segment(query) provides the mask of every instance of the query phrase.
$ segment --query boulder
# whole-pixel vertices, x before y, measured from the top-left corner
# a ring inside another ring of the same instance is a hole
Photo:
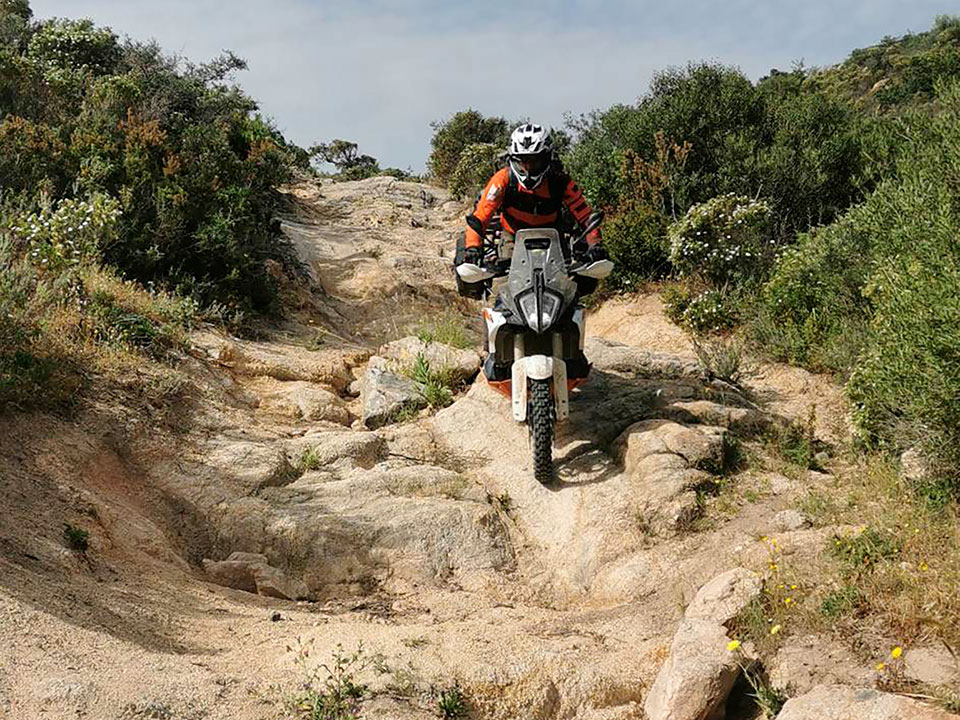
[[[690,620],[705,620],[725,625],[737,616],[754,601],[760,597],[762,592],[763,582],[759,575],[744,568],[735,568],[716,577],[702,586],[686,610],[685,617]]]
[[[384,438],[379,433],[332,430],[308,434],[289,443],[293,455],[299,459],[309,450],[314,467],[321,468],[334,465],[358,466],[367,469],[371,468],[386,456],[386,444]]]
[[[426,406],[426,402],[416,383],[406,377],[396,374],[384,358],[376,357],[370,359],[367,371],[363,379],[361,391],[362,419],[365,426],[373,430],[394,421],[398,413],[405,409],[418,409]]]
[[[752,432],[765,428],[770,422],[769,418],[762,413],[752,409],[722,405],[708,400],[694,400],[673,402],[663,410],[663,416],[677,422],[691,424],[698,423],[716,426],[721,426],[735,431],[746,432]]]
[[[262,396],[260,406],[261,410],[292,419],[299,419],[311,421],[327,421],[348,426],[352,420],[352,416],[341,398],[331,392],[306,381],[278,382],[276,388]]]
[[[204,463],[237,481],[246,495],[267,487],[282,485],[294,478],[296,473],[289,459],[283,449],[274,444],[245,441],[219,440],[209,444]]]
[[[789,700],[778,715],[776,720],[956,720],[957,716],[912,699],[871,689],[862,689],[839,686],[819,685],[803,696]]]
[[[204,559],[202,563],[207,574],[214,583],[239,590],[282,599],[296,600],[307,596],[309,590],[303,582],[289,578],[280,570],[268,564],[266,556],[255,553],[234,552],[226,560],[218,561]]]
[[[711,471],[722,469],[725,429],[711,426],[686,426],[666,420],[644,420],[628,427],[614,445],[635,488],[640,512],[649,528],[657,534],[667,534],[675,532],[696,516],[700,509],[695,490],[713,482]]]
[[[460,349],[437,342],[426,343],[415,337],[408,337],[385,344],[379,348],[378,355],[404,368],[411,367],[421,353],[429,364],[431,371],[447,375],[457,382],[470,382],[479,372],[481,365],[481,359],[478,353],[471,349]]]
[[[666,661],[659,673],[645,701],[644,708],[650,720],[722,720],[725,713],[725,703],[740,671],[736,656],[727,649],[730,639],[721,625],[707,620],[689,619],[682,622],[674,638]]]
[[[626,472],[633,472],[643,460],[652,455],[664,454],[679,456],[686,467],[709,470],[718,470],[722,467],[725,435],[725,428],[713,426],[688,426],[666,420],[655,419],[641,421],[627,428],[618,442],[618,447]]]

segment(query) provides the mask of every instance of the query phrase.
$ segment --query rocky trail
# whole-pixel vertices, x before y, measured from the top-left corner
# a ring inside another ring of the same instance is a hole
[[[378,177],[364,182],[305,184],[289,189],[293,208],[283,225],[310,275],[309,283],[287,290],[294,309],[283,324],[242,340],[211,329],[197,332],[154,412],[116,409],[107,397],[76,418],[6,416],[0,423],[3,496],[0,517],[0,718],[284,718],[281,702],[302,680],[297,648],[309,648],[310,667],[363,645],[357,677],[371,688],[362,718],[432,718],[441,689],[461,687],[475,718],[550,720],[736,720],[757,716],[744,705],[734,656],[727,650],[733,617],[761,596],[762,578],[775,553],[799,564],[818,553],[836,528],[812,528],[794,508],[809,489],[831,485],[830,469],[781,474],[744,460],[744,447],[759,453],[767,429],[810,420],[825,447],[842,442],[847,432],[839,387],[799,369],[762,365],[739,387],[706,378],[688,338],[665,319],[656,294],[606,302],[591,312],[587,353],[595,367],[589,383],[572,398],[570,420],[557,439],[559,483],[548,488],[533,481],[526,429],[511,422],[507,401],[475,378],[481,356],[416,336],[424,320],[453,317],[480,346],[480,304],[457,298],[448,266],[464,209],[436,188]],[[810,638],[785,648],[766,669],[773,681],[795,694],[780,718],[952,718],[906,698],[856,688],[873,687],[869,666],[831,639]],[[426,410],[408,371],[420,353],[464,385],[452,404],[437,412]],[[89,529],[89,549],[81,554],[64,546],[64,524]]]

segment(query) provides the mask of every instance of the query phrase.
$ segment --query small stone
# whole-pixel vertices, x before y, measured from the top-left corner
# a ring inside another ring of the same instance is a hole
[[[922,480],[928,473],[928,463],[919,449],[915,448],[910,448],[903,453],[900,458],[901,466],[901,474],[905,480],[912,482],[917,482]]]
[[[280,612],[279,611],[275,611],[271,614],[270,618],[271,622],[278,622],[282,620],[283,618]]]
[[[770,492],[774,495],[788,495],[797,489],[797,485],[794,481],[787,477],[776,473],[771,473],[768,477],[770,488]]]
[[[815,454],[813,458],[814,462],[817,466],[822,468],[826,466],[830,459],[829,453],[825,451],[820,451]]]
[[[776,513],[773,518],[773,524],[776,530],[787,532],[801,530],[810,526],[810,523],[802,513],[794,509],[787,509]]]

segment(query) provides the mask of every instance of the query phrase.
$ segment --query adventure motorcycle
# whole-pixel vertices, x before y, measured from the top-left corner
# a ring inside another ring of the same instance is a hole
[[[608,259],[584,264],[573,259],[586,245],[586,236],[601,224],[602,215],[596,214],[590,218],[583,233],[571,246],[571,251],[564,252],[562,236],[556,229],[527,229],[517,232],[513,244],[488,240],[482,264],[463,263],[456,266],[458,279],[472,287],[483,282],[487,294],[493,278],[506,277],[495,306],[484,310],[488,343],[488,356],[484,366],[484,373],[490,385],[511,399],[514,420],[528,425],[533,447],[534,476],[544,484],[554,478],[552,454],[555,424],[569,417],[569,392],[586,381],[590,369],[583,355],[585,320],[583,308],[578,306],[578,282],[589,284],[609,275],[614,265]]]

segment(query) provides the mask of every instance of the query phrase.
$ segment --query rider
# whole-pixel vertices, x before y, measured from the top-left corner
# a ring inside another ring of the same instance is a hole
[[[507,243],[511,242],[515,233],[521,229],[550,227],[559,228],[561,207],[565,206],[581,226],[585,225],[591,210],[580,189],[566,173],[555,156],[553,138],[549,127],[527,123],[516,128],[511,135],[508,154],[508,165],[494,174],[481,193],[472,214],[468,215],[463,262],[480,264],[483,257],[483,239],[488,225],[495,214],[500,210],[502,232]],[[592,262],[608,258],[601,244],[600,232],[598,228],[588,234],[585,260]]]
[[[496,172],[482,191],[473,211],[466,219],[467,225],[461,262],[480,265],[483,259],[483,241],[488,225],[495,214],[500,211],[501,237],[505,244],[511,244],[517,231],[528,228],[561,228],[561,207],[566,207],[578,224],[585,226],[592,212],[579,187],[566,173],[555,155],[552,134],[548,127],[527,123],[516,128],[510,138],[507,166]],[[578,260],[593,262],[607,259],[598,227],[586,235],[586,250]],[[504,380],[508,377],[509,367],[500,367],[491,351],[484,365],[484,373],[488,379]],[[568,363],[568,378],[583,377],[589,371],[587,362],[581,351],[579,357]],[[589,294],[596,288],[596,279],[576,277],[578,296]],[[493,308],[502,307],[499,295]],[[570,251],[564,246],[564,254]]]

